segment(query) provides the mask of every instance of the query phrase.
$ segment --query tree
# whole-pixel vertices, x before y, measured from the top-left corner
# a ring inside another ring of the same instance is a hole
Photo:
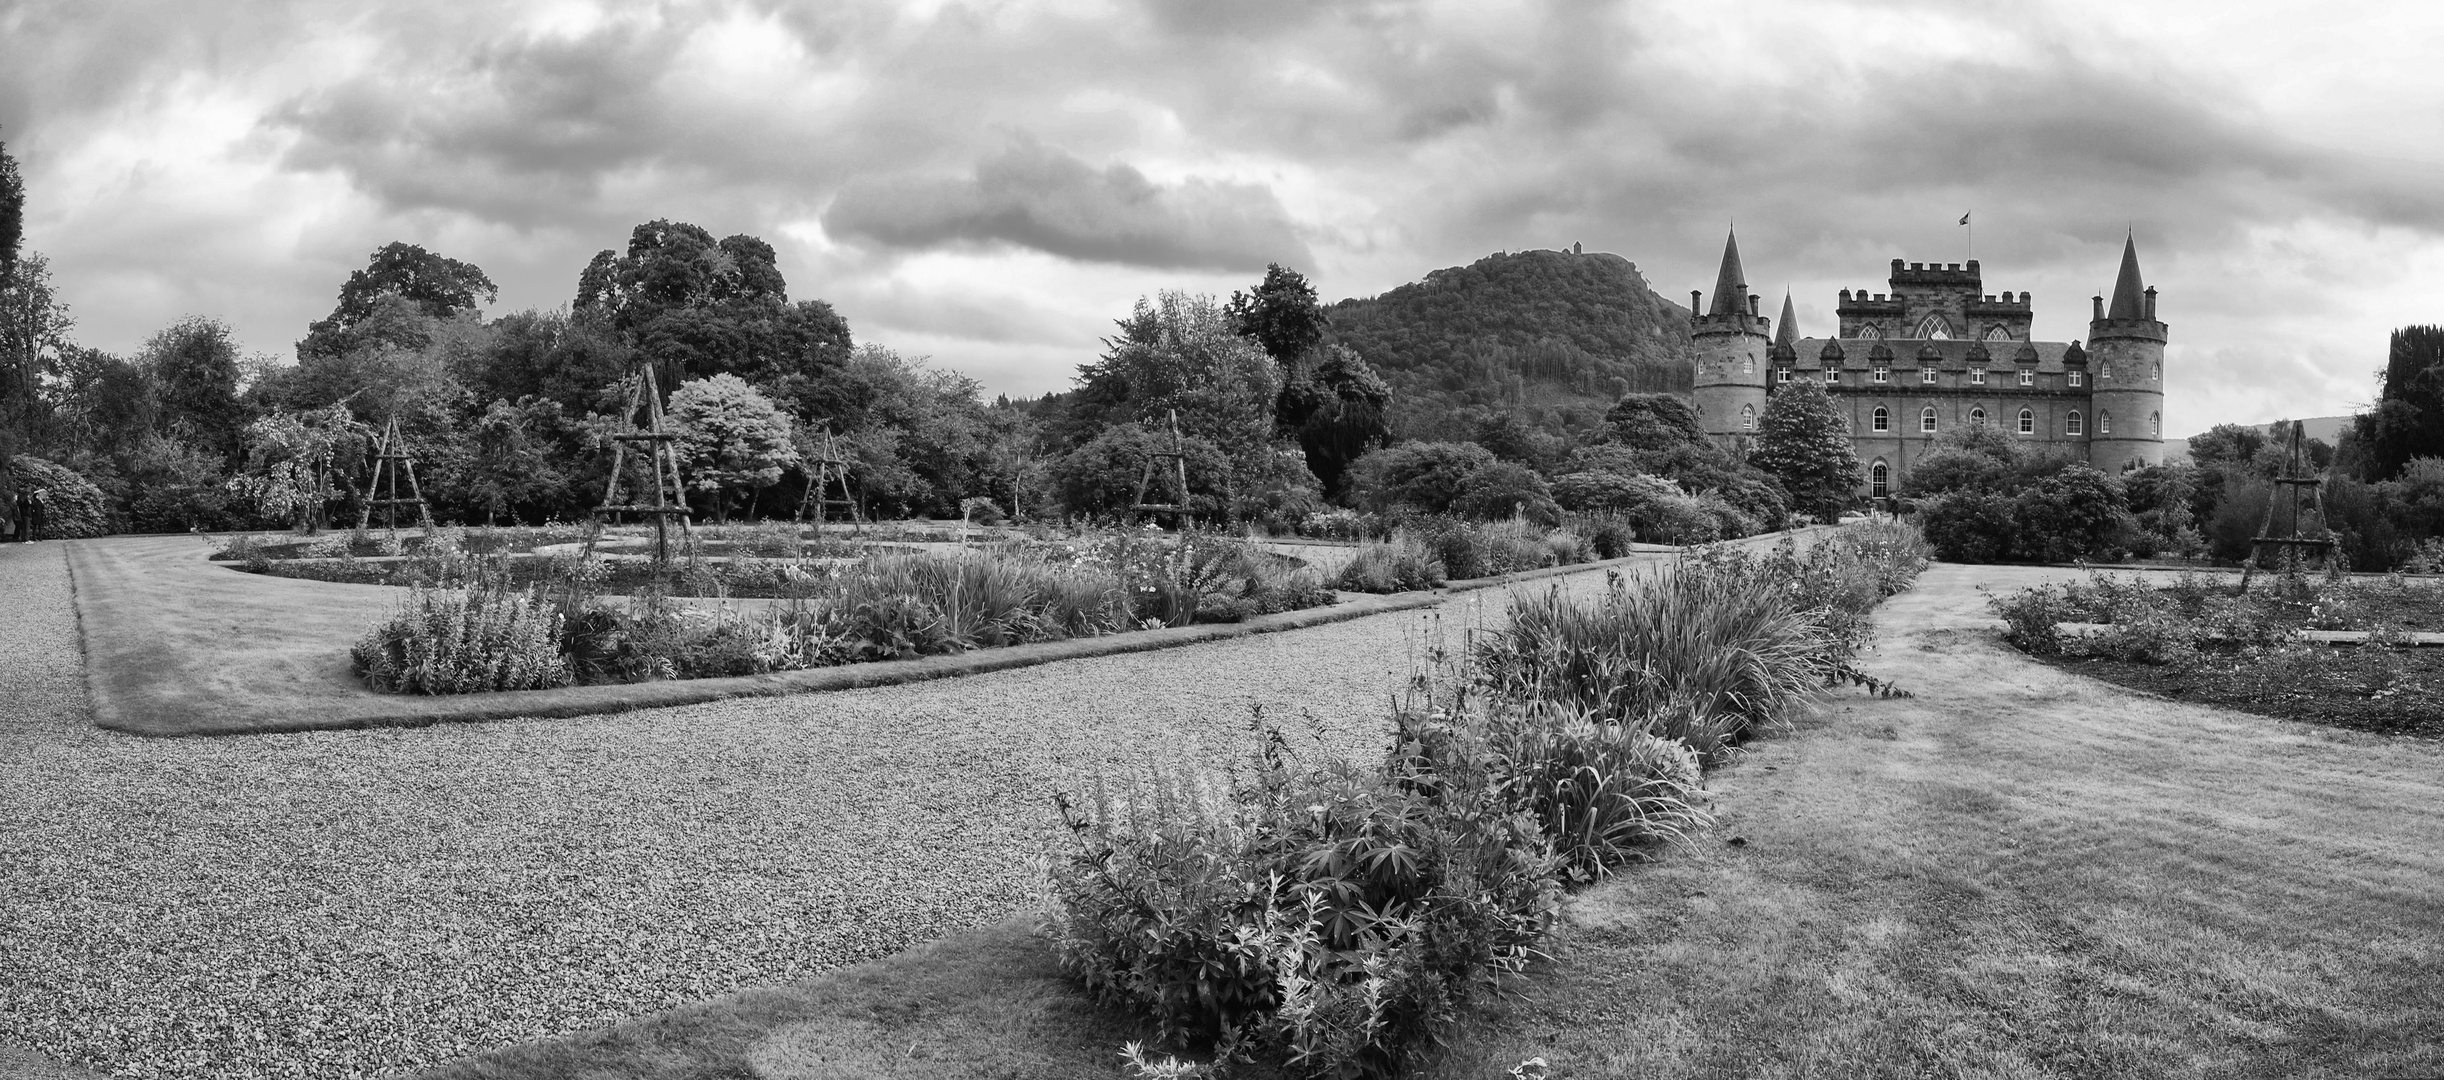
[[[1389,411],[1391,391],[1357,353],[1340,345],[1327,345],[1309,355],[1315,360],[1311,371],[1305,363],[1293,369],[1277,401],[1276,419],[1296,415],[1296,422],[1289,429],[1297,440],[1306,464],[1328,497],[1341,494],[1343,476],[1353,461],[1390,442]]]
[[[217,320],[193,315],[155,334],[147,343],[139,361],[149,371],[157,390],[161,414],[169,433],[227,462],[242,450],[247,413],[238,396],[239,361],[229,327]]]
[[[1119,335],[1106,339],[1103,357],[1079,368],[1078,387],[1069,418],[1069,440],[1081,443],[1107,427],[1130,423],[1165,424],[1175,411],[1183,431],[1234,452],[1252,452],[1271,439],[1273,414],[1283,376],[1261,350],[1237,332],[1212,297],[1166,290],[1150,301],[1141,297],[1127,319],[1117,321]]]
[[[791,419],[770,400],[737,377],[725,374],[682,384],[670,397],[669,414],[676,423],[680,465],[689,487],[711,494],[717,521],[726,523],[730,493],[738,489],[757,490],[778,483],[784,469],[798,465],[800,458],[790,439]]]
[[[1049,479],[1056,497],[1068,513],[1082,515],[1124,515],[1136,498],[1152,454],[1173,449],[1169,432],[1134,423],[1110,427],[1052,463]],[[1232,462],[1222,449],[1202,438],[1187,436],[1179,442],[1188,481],[1189,514],[1200,521],[1219,522],[1230,516]],[[1158,470],[1144,498],[1153,504],[1175,499],[1177,479],[1166,480]]]
[[[473,450],[455,480],[464,502],[483,512],[488,525],[501,515],[520,520],[519,508],[551,500],[564,491],[569,479],[557,463],[547,431],[561,426],[561,410],[558,402],[529,396],[515,403],[497,399],[468,427]]]
[[[1549,525],[1558,520],[1559,509],[1544,478],[1524,465],[1507,461],[1497,461],[1473,471],[1464,477],[1451,505],[1453,511],[1464,516],[1486,520],[1507,518],[1517,514],[1541,524]]]
[[[665,386],[725,373],[738,375],[777,400],[789,401],[802,419],[822,417],[823,383],[847,360],[853,344],[846,321],[823,301],[789,302],[773,248],[758,238],[741,233],[716,241],[708,231],[693,224],[659,220],[636,226],[624,252],[600,251],[580,275],[573,313],[579,320],[600,322],[657,364]]]
[[[365,269],[353,271],[340,289],[337,304],[329,317],[310,324],[308,338],[298,344],[300,355],[338,349],[329,339],[346,332],[375,313],[377,301],[384,296],[398,297],[429,318],[444,319],[475,311],[479,301],[489,304],[497,297],[497,287],[478,267],[401,242],[393,242],[372,253]]]
[[[253,503],[261,515],[305,532],[319,525],[324,510],[334,494],[334,480],[340,468],[343,453],[360,448],[369,432],[342,406],[332,405],[306,412],[275,411],[252,422],[246,429],[247,457],[242,473],[228,481],[232,493]]]
[[[1322,342],[1328,321],[1309,282],[1298,272],[1270,263],[1264,277],[1251,294],[1234,292],[1224,311],[1237,332],[1257,342],[1264,352],[1285,368],[1296,365],[1307,352]]]
[[[1811,381],[1798,381],[1779,386],[1760,418],[1750,463],[1774,475],[1792,498],[1794,508],[1826,522],[1836,521],[1863,480],[1846,422],[1822,387]]]
[[[2126,496],[2119,481],[2081,462],[2075,462],[2019,493],[2013,502],[2013,518],[2020,530],[2012,545],[2023,558],[2052,562],[2099,558],[2116,552],[2128,526]]]
[[[1622,396],[1603,416],[1607,439],[1638,451],[1655,452],[1685,445],[1702,444],[1709,442],[1695,411],[1688,401],[1677,395],[1661,393],[1635,393]]]
[[[17,161],[7,153],[5,142],[0,142],[0,283],[12,279],[23,236],[23,208],[25,193]]]
[[[2352,435],[2363,480],[2376,481],[2391,478],[2414,458],[2444,456],[2444,326],[2416,325],[2394,330],[2377,408],[2354,418]]]
[[[1492,453],[1473,443],[1409,443],[1367,454],[1352,468],[1349,480],[1352,497],[1367,509],[1379,511],[1405,505],[1429,513],[1448,513],[1470,475],[1497,462]]]
[[[2189,440],[2189,452],[2193,461],[2202,468],[2228,464],[2245,466],[2254,461],[2267,443],[2264,433],[2257,427],[2225,423],[2216,425],[2207,431]]]

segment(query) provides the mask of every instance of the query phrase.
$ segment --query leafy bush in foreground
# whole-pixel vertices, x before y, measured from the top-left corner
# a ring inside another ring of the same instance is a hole
[[[1388,542],[1366,544],[1358,548],[1349,563],[1345,564],[1334,578],[1334,587],[1351,591],[1384,594],[1428,589],[1442,583],[1448,577],[1441,561],[1413,536],[1401,533]]]
[[[538,689],[566,685],[573,679],[570,664],[560,650],[560,618],[553,605],[532,593],[478,580],[458,588],[412,588],[400,614],[371,631],[351,649],[352,668],[376,690],[399,693],[439,694]]]

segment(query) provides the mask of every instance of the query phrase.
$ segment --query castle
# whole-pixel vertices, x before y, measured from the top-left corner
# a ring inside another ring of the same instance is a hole
[[[2071,453],[2108,474],[2162,463],[2163,367],[2167,326],[2156,319],[2156,291],[2141,280],[2133,238],[2127,240],[2111,301],[2096,297],[2087,344],[2032,341],[2029,293],[1983,294],[1979,264],[1891,263],[1888,293],[1841,290],[1836,337],[1799,338],[1787,294],[1778,325],[1761,315],[1758,296],[1748,292],[1734,237],[1728,238],[1711,305],[1692,291],[1696,407],[1707,434],[1729,447],[1751,436],[1772,392],[1799,379],[1819,380],[1846,416],[1864,478],[1861,495],[1890,496],[1940,433],[1966,425],[1995,425],[2036,452]]]

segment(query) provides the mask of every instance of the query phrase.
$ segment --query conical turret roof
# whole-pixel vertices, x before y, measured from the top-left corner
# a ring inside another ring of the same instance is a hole
[[[2135,252],[2134,236],[2127,238],[2117,280],[2107,311],[2108,318],[2114,320],[2140,320],[2145,318],[2144,285]]]
[[[1728,235],[1715,289],[1707,314],[1713,316],[1747,314],[1747,287],[1736,244],[1736,232]]]
[[[1794,347],[1798,339],[1795,324],[1795,311],[1790,293],[1786,290],[1785,302],[1782,306],[1773,344]]]

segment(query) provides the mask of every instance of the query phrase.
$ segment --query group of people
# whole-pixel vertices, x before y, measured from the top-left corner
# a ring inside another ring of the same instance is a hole
[[[43,505],[29,487],[18,486],[12,499],[0,499],[0,542],[31,542],[39,536],[42,528]]]

